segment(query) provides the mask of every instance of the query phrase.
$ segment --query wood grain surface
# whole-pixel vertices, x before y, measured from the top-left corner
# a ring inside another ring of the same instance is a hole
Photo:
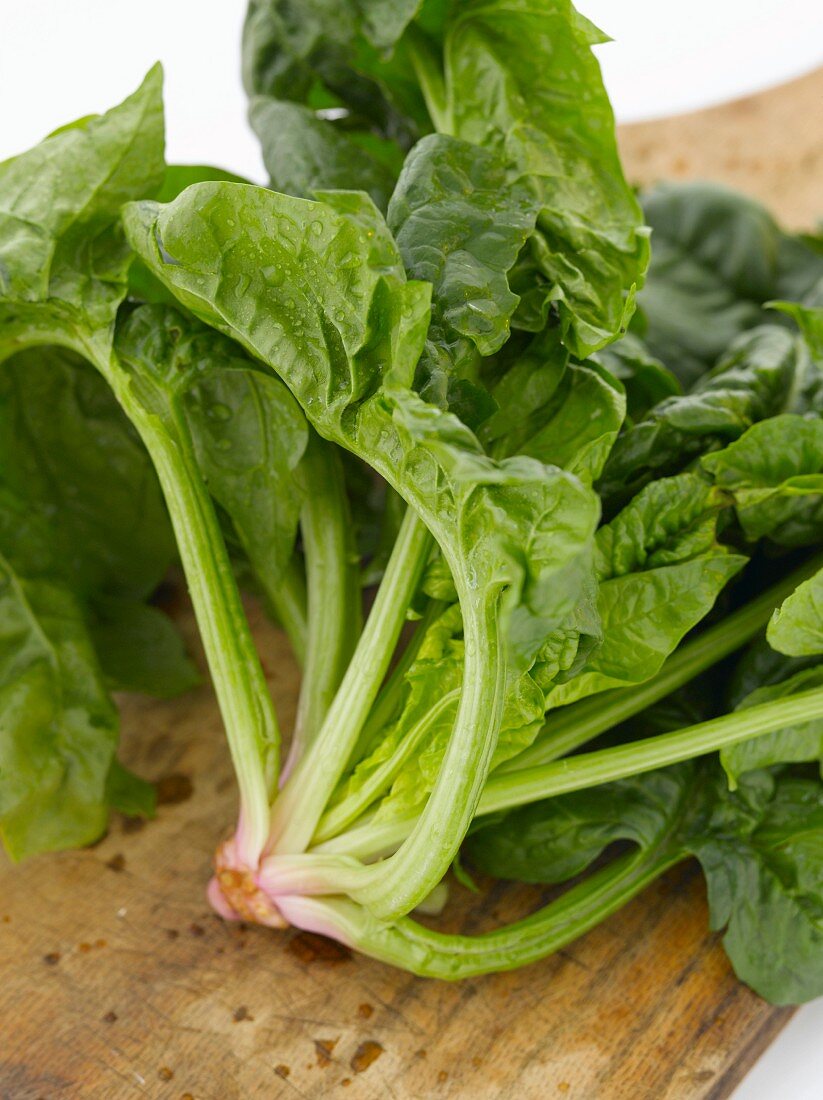
[[[522,971],[452,985],[416,979],[307,935],[226,925],[211,914],[203,896],[213,850],[235,816],[234,784],[211,688],[206,685],[171,704],[130,697],[123,702],[124,757],[138,772],[160,782],[159,816],[147,825],[116,817],[108,836],[91,850],[41,857],[14,869],[0,856],[0,1100],[243,1100],[283,1097],[419,1100],[454,1098],[521,1100],[723,1100],[787,1019],[790,1011],[772,1009],[736,981],[714,937],[709,936],[703,883],[693,868],[676,870],[572,948]],[[626,128],[620,136],[630,175],[639,181],[685,175],[725,180],[765,199],[789,225],[808,225],[819,208],[815,194],[823,172],[820,126],[823,70],[778,90],[696,115]],[[479,897],[455,885],[444,927],[471,931],[523,914],[542,897],[536,890],[496,885]],[[282,724],[288,727],[296,702],[297,674],[283,637],[252,606],[250,613]],[[182,605],[177,614],[197,648],[189,611]]]

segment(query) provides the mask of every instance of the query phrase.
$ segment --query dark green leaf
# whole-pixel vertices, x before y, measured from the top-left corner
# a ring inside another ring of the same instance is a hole
[[[823,533],[823,420],[783,414],[756,424],[739,439],[720,452],[704,457],[702,465],[719,487],[733,496],[738,519],[747,538],[754,540],[766,537],[783,546],[802,546],[817,542]]]
[[[701,378],[692,392],[663,400],[621,435],[613,448],[599,485],[600,494],[615,503],[624,500],[652,478],[681,471],[696,457],[739,437],[754,422],[790,409],[808,363],[808,355],[801,342],[786,330],[773,325],[764,325],[738,338],[712,371]]]
[[[156,794],[154,786],[131,772],[116,759],[112,763],[107,780],[106,794],[108,803],[113,810],[131,817],[153,818],[156,810]]]
[[[534,179],[542,202],[534,257],[545,283],[545,297],[557,305],[567,345],[581,359],[624,331],[633,310],[635,288],[641,286],[648,258],[648,241],[642,229],[640,208],[623,177],[615,143],[613,115],[591,47],[606,38],[565,0],[555,0],[535,6],[530,0],[472,0],[451,7],[442,51],[447,110],[455,135],[504,155],[518,173]]]
[[[157,479],[145,449],[101,376],[75,355],[63,349],[43,347],[21,352],[5,363],[0,371],[0,483],[25,500],[29,509],[49,525],[55,553],[55,567],[74,590],[87,595],[101,591],[138,597],[147,595],[159,583],[175,555],[174,540]]]
[[[310,109],[297,104],[264,97],[256,97],[251,102],[249,112],[250,122],[261,143],[263,158],[273,189],[297,196],[311,198],[316,190],[349,188],[367,191],[379,208],[385,210],[394,185],[395,175],[386,164],[359,145],[343,131],[320,118]]]
[[[448,380],[466,370],[471,378],[477,354],[493,355],[508,338],[510,319],[518,300],[509,287],[507,276],[534,224],[538,209],[535,192],[524,180],[509,183],[505,162],[495,154],[454,138],[431,134],[416,145],[407,158],[390,203],[387,220],[393,232],[408,275],[432,283],[432,321],[421,367],[425,373],[422,383],[426,397],[446,405]]]
[[[656,673],[683,638],[710,611],[721,589],[748,560],[717,543],[716,532],[719,514],[726,505],[725,497],[695,475],[686,474],[651,483],[596,535],[595,571],[599,583],[597,605],[603,633],[602,644],[592,651],[581,671],[573,678],[554,687],[548,701],[553,707],[607,688],[642,682]]]
[[[144,693],[159,698],[170,698],[189,690],[200,682],[199,672],[187,655],[181,638],[169,617],[157,608],[139,602],[121,599],[95,601],[94,614],[90,624],[92,639],[110,690]]]

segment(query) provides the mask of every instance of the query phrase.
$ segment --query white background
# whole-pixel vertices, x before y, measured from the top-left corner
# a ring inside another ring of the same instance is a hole
[[[265,176],[255,142],[245,123],[245,103],[239,77],[239,37],[246,0],[17,0],[1,0],[0,15],[0,159],[21,151],[65,121],[108,108],[131,92],[155,60],[165,63],[169,161],[217,164],[262,182]],[[692,0],[689,4],[660,0],[579,0],[580,9],[616,40],[598,51],[619,121],[661,116],[708,105],[796,76],[823,62],[823,17],[820,0]],[[823,1005],[823,1000],[800,1011],[735,1094],[735,1100],[820,1100],[823,1092]]]

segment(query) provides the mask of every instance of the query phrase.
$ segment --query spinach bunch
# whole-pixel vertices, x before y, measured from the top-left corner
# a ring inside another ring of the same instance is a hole
[[[152,789],[117,763],[114,689],[174,694],[197,676],[153,594],[172,562],[185,573],[238,782],[238,828],[216,853],[210,900],[225,917],[322,931],[416,973],[453,978],[521,965],[552,952],[603,919],[677,861],[696,855],[708,877],[712,916],[739,976],[773,1001],[800,1001],[823,991],[823,664],[822,589],[823,447],[821,408],[823,250],[818,240],[787,235],[752,201],[708,186],[665,186],[637,199],[621,173],[611,111],[591,49],[603,37],[564,0],[305,4],[252,0],[243,39],[243,72],[272,187],[256,187],[218,168],[165,166],[159,70],[118,108],[68,126],[0,168],[0,620],[0,834],[13,857],[89,842],[105,829],[108,807],[150,813]],[[442,907],[460,849],[472,864],[496,876],[572,885],[524,921],[470,938],[430,931],[410,914]],[[283,762],[279,726],[239,595],[242,584],[257,592],[288,635],[303,672],[297,718]],[[380,581],[364,623],[361,586]]]

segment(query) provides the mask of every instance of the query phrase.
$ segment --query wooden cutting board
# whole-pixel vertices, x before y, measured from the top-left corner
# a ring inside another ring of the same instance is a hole
[[[709,935],[703,883],[694,868],[676,869],[620,913],[564,952],[521,971],[452,985],[413,978],[314,937],[225,924],[211,914],[204,897],[212,852],[235,816],[234,786],[212,691],[207,685],[170,704],[129,697],[123,704],[124,756],[139,773],[160,782],[159,816],[148,824],[115,817],[109,835],[91,850],[38,858],[14,869],[0,858],[0,1100],[233,1100],[340,1097],[346,1100],[456,1098],[520,1100],[723,1100],[786,1021],[791,1010],[770,1008],[736,981],[714,936]],[[809,225],[818,211],[814,189],[823,176],[822,70],[777,90],[700,114],[630,127],[621,136],[630,176],[639,181],[689,176],[723,179],[767,200],[788,225]],[[521,915],[541,900],[538,890],[496,885],[480,898],[455,886],[445,927],[470,931]],[[296,703],[297,673],[283,638],[253,606],[249,611],[283,727],[288,728]],[[196,649],[191,613],[182,602],[176,613]]]

